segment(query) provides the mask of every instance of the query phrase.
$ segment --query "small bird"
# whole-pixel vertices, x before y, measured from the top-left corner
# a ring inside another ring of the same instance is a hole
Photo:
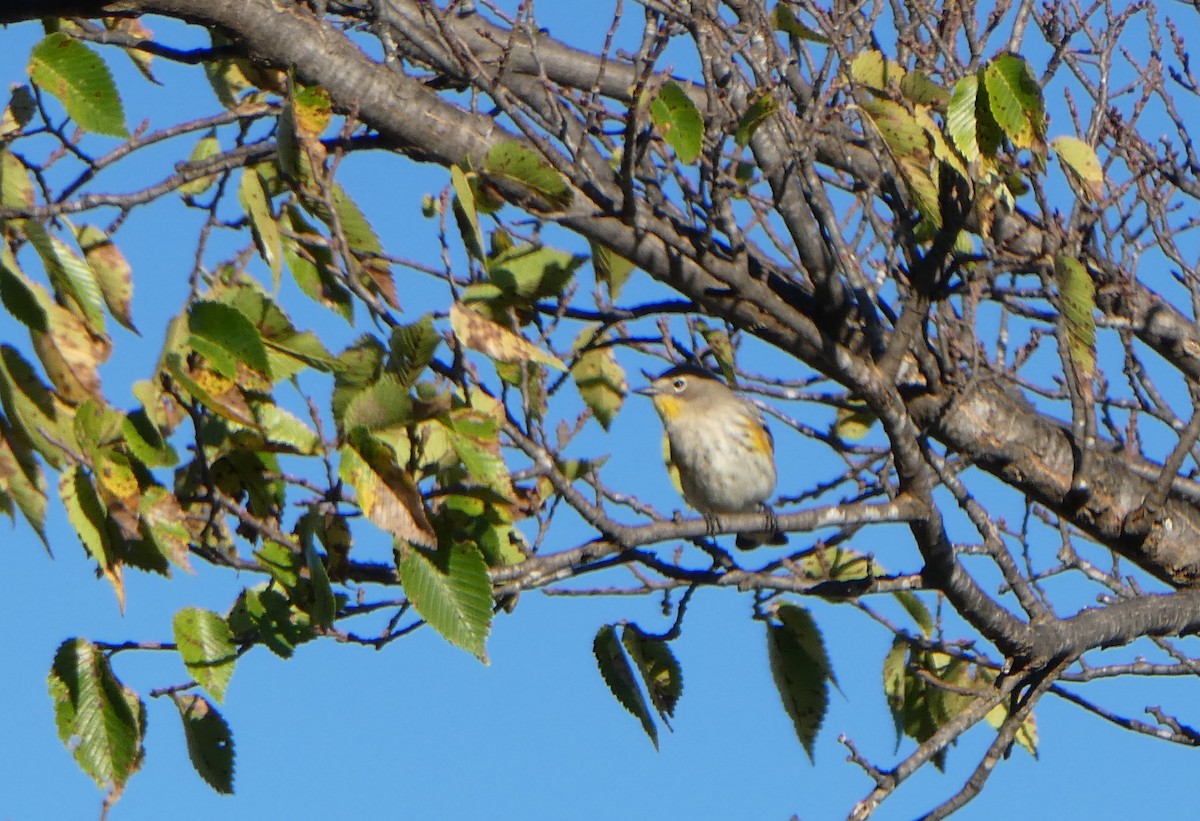
[[[786,544],[786,537],[776,529],[773,513],[765,503],[772,493],[777,480],[772,436],[757,407],[739,396],[715,375],[695,365],[685,364],[673,367],[653,379],[649,386],[636,392],[651,398],[665,428],[669,450],[668,459],[678,472],[684,499],[716,528],[718,514],[741,513],[761,509],[766,513],[770,530],[739,534],[735,542],[740,549],[751,549],[765,543]]]

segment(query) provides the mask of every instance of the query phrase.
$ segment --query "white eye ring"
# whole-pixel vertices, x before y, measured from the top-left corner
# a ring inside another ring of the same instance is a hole
[[[672,385],[673,389],[677,392],[682,391],[686,387],[687,383],[686,379],[682,377],[678,377],[673,381]]]

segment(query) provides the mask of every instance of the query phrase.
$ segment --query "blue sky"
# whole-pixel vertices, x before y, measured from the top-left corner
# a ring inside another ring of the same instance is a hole
[[[750,600],[731,591],[700,591],[674,650],[684,669],[684,696],[657,753],[632,718],[612,699],[596,669],[590,643],[600,625],[629,619],[652,631],[668,628],[657,599],[556,597],[527,592],[513,614],[496,617],[486,667],[425,629],[378,652],[321,640],[304,646],[286,663],[258,647],[239,662],[222,711],[233,729],[237,753],[236,795],[219,797],[191,770],[175,708],[168,700],[148,699],[147,762],[109,817],[115,820],[281,817],[575,819],[643,818],[821,819],[842,817],[872,786],[836,741],[844,733],[875,763],[891,763],[913,747],[904,740],[897,755],[879,671],[891,638],[851,607],[804,601],[819,620],[839,682],[811,764],[795,738],[769,676],[762,625],[750,619]],[[166,579],[129,573],[124,616],[52,502],[50,532],[53,561],[24,524],[3,531],[7,589],[0,615],[0,727],[0,821],[95,817],[102,797],[56,738],[45,678],[55,649],[65,638],[169,640],[172,614],[188,604],[225,612],[242,586],[258,582],[196,563],[197,573]],[[959,817],[989,819],[1025,817],[1181,817],[1177,791],[1140,786],[1188,783],[1194,752],[1126,733],[1049,698],[1038,709],[1040,762],[1019,750],[998,768],[984,794]],[[181,308],[196,230],[173,200],[137,214],[117,239],[136,270],[134,316],[145,337],[116,332],[117,357],[104,368],[105,388],[118,404],[131,401],[125,385],[150,373],[166,320]],[[343,179],[392,253],[417,259],[437,259],[435,225],[420,218],[420,197],[447,184],[446,171],[377,154],[349,159]],[[648,404],[633,398],[608,434],[595,429],[574,446],[580,456],[611,454],[605,480],[669,510],[682,507],[661,470],[658,423]],[[147,84],[113,51],[104,52],[125,96],[129,122],[169,123],[219,108],[199,69],[157,65],[164,88]],[[985,726],[968,733],[950,753],[947,775],[926,768],[884,805],[875,818],[906,820],[930,808],[959,788],[991,738]],[[1200,685],[1184,680],[1116,683],[1088,688],[1135,715],[1146,704],[1196,702]],[[175,653],[124,653],[113,662],[118,676],[141,694],[188,678]],[[539,18],[557,35],[583,46],[595,45],[607,24],[607,6],[544,3]],[[776,424],[781,493],[801,485],[828,455],[815,444]],[[904,530],[874,530],[854,545],[893,569],[918,567]],[[285,283],[281,300],[301,327],[315,327],[334,352],[356,335],[338,320],[301,306],[295,287]],[[0,77],[19,83],[38,25],[6,30]],[[399,292],[412,317],[447,300],[445,292],[411,277]],[[139,166],[153,180],[191,148],[176,141]],[[566,548],[589,536],[578,521],[565,516],[553,544]],[[91,191],[128,190],[138,183],[102,175]],[[749,368],[769,372],[784,360],[758,351]],[[16,322],[0,316],[0,340],[24,339]],[[376,539],[355,555],[387,559],[387,547]],[[634,283],[628,301],[657,293],[646,283]],[[631,375],[651,363],[623,357]],[[180,42],[177,26],[149,25]],[[329,387],[316,380],[305,385],[319,395]],[[792,536],[793,550],[811,537]],[[804,419],[823,428],[829,419]]]

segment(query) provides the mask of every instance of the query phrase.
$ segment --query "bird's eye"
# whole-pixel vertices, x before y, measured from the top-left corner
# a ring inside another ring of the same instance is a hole
[[[674,380],[672,384],[673,389],[678,392],[683,390],[686,386],[686,381],[683,377],[679,377]]]

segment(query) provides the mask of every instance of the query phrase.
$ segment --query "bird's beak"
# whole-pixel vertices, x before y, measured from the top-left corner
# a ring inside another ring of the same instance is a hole
[[[653,383],[654,376],[643,369],[642,373],[645,378],[650,381],[650,384],[634,389],[633,392],[640,395],[652,397],[658,392]]]

